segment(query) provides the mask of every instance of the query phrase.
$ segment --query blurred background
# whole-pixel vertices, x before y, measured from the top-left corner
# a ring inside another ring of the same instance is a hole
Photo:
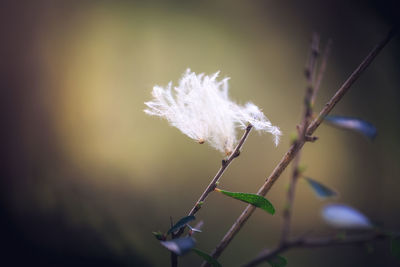
[[[314,31],[321,35],[322,47],[330,37],[334,44],[316,107],[318,111],[370,50],[396,22],[395,1],[271,1],[263,0],[241,1],[51,1],[2,1],[0,10],[1,52],[1,98],[2,137],[0,225],[4,266],[38,265],[49,266],[169,266],[169,253],[153,238],[151,231],[168,231],[170,215],[176,220],[186,215],[220,165],[222,155],[207,145],[198,145],[162,120],[144,115],[144,102],[150,100],[152,87],[178,81],[187,67],[196,72],[209,74],[221,70],[221,77],[230,77],[230,97],[240,103],[253,101],[284,134],[280,144],[276,149],[269,135],[251,134],[240,157],[230,167],[221,180],[221,188],[233,191],[255,192],[289,147],[291,134],[300,118],[306,82],[303,73],[311,36]],[[337,201],[356,207],[376,222],[390,229],[400,229],[399,161],[400,75],[399,39],[396,35],[334,110],[333,114],[361,117],[376,125],[379,132],[375,141],[371,142],[359,135],[323,125],[315,132],[320,141],[305,146],[302,163],[308,166],[306,174],[338,190],[341,196]],[[285,171],[267,197],[278,210],[274,217],[258,209],[219,260],[225,266],[237,266],[257,255],[261,249],[274,246],[279,239],[289,171]],[[341,247],[291,251],[284,254],[291,266],[394,266],[398,263],[390,255],[388,241],[382,241],[369,254],[364,247]],[[210,253],[246,205],[218,194],[211,194],[197,218],[205,221],[202,233],[196,236],[199,248]],[[305,183],[300,183],[296,195],[293,234],[300,234],[312,229],[323,235],[331,231],[320,218],[320,208],[327,203],[317,200]],[[201,261],[195,254],[188,254],[180,260],[182,266],[198,266]]]

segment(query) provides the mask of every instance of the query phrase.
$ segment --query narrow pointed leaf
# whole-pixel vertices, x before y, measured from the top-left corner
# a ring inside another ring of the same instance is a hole
[[[360,133],[372,140],[376,137],[377,133],[377,131],[376,127],[372,124],[364,120],[358,118],[341,116],[326,116],[324,120],[333,125],[341,128],[355,131]]]
[[[308,183],[316,195],[317,197],[325,199],[324,198],[334,197],[338,195],[338,193],[322,184],[308,177],[304,177],[304,178]]]
[[[180,256],[185,254],[191,250],[195,245],[195,240],[191,237],[184,237],[182,238],[174,239],[167,241],[161,241],[160,243],[169,250]]]
[[[322,211],[322,216],[325,221],[332,226],[337,228],[352,229],[368,229],[373,227],[369,219],[363,214],[357,210],[349,206],[341,204],[329,204],[324,207]]]
[[[218,189],[215,190],[226,195],[239,200],[253,205],[266,211],[271,214],[275,214],[275,209],[271,203],[265,198],[256,194],[245,193],[239,192],[232,192],[224,190]]]
[[[189,222],[195,220],[195,216],[187,216],[182,218],[170,229],[169,229],[167,233],[169,234],[174,232],[178,230],[182,227],[186,225]]]
[[[192,249],[195,253],[201,257],[211,265],[211,266],[216,267],[222,267],[222,266],[218,261],[208,254],[200,250],[193,248],[195,249]]]
[[[277,255],[277,256],[269,260],[266,261],[273,267],[283,267],[287,265],[287,261],[284,257]]]
[[[391,240],[390,246],[391,250],[391,254],[395,257],[400,260],[400,237],[392,237]]]

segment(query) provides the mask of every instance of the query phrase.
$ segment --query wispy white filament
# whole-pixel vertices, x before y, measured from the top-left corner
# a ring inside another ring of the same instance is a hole
[[[247,124],[251,124],[255,130],[269,132],[274,136],[274,141],[277,146],[281,133],[278,127],[274,126],[270,122],[257,106],[250,102],[243,107],[230,100],[228,96],[228,77],[217,82],[218,72],[210,76],[202,74],[197,75],[188,69],[184,74],[180,81],[178,86],[173,89],[171,81],[165,88],[158,86],[154,86],[152,93],[154,100],[145,103],[148,108],[144,110],[147,114],[159,116],[168,120],[171,125],[179,129],[186,135],[200,143],[207,142],[216,149],[227,154],[232,152],[237,141],[236,132],[236,127],[246,128]]]

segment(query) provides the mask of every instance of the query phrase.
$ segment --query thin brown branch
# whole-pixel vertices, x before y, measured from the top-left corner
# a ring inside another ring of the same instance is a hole
[[[276,248],[272,250],[265,250],[252,260],[241,266],[245,267],[256,266],[261,263],[268,260],[272,259],[278,255],[288,250],[296,248],[306,248],[325,247],[338,246],[353,245],[366,244],[366,243],[383,239],[391,238],[393,234],[379,232],[371,234],[371,233],[360,235],[361,234],[345,237],[345,238],[337,236],[328,237],[308,238],[301,238],[293,241],[289,241],[281,244]]]
[[[327,64],[328,58],[330,54],[332,44],[332,40],[330,38],[328,42],[326,45],[322,56],[321,65],[319,69],[318,74],[315,81],[313,95],[311,100],[311,104],[314,105],[318,91],[319,91],[322,80],[325,73]]]
[[[397,29],[393,28],[378,45],[376,45],[361,63],[353,72],[349,77],[337,91],[333,97],[327,102],[317,117],[311,124],[308,128],[307,134],[310,135],[317,129],[324,119],[335,106],[342,98],[360,76],[391,39],[395,34],[396,30]]]
[[[170,254],[171,267],[177,267],[178,265],[178,255],[172,252]],[[174,224],[173,221],[172,217],[170,215],[170,227],[172,228]],[[171,233],[172,237],[172,239],[176,238],[175,234],[173,233]]]
[[[354,83],[371,63],[374,59],[385,46],[393,36],[395,32],[393,28],[385,37],[366,57],[337,91],[333,97],[329,100],[316,118],[311,123],[307,129],[306,135],[311,136],[322,122],[325,117],[342,98]],[[258,194],[264,197],[298,152],[303,146],[305,142],[300,141],[292,145],[272,172],[270,176],[267,178],[265,183],[258,189]],[[255,206],[251,205],[248,205],[234,223],[217,246],[211,255],[217,259],[244,225],[255,210]]]
[[[286,202],[283,214],[283,222],[282,226],[281,243],[286,242],[290,234],[290,229],[292,214],[293,205],[295,196],[295,190],[297,182],[299,175],[298,166],[299,168],[300,156],[301,152],[299,150],[299,152],[295,158],[293,164],[292,168],[292,172],[286,199],[287,199]]]
[[[213,252],[212,255],[214,258],[218,258],[234,237],[243,226],[254,211],[256,207],[252,205],[248,205],[237,219],[229,230],[225,235]],[[272,173],[269,177],[267,181],[271,182],[266,183],[261,187],[257,193],[259,195],[265,196],[266,193],[274,183],[270,181],[275,181],[281,174],[285,169],[294,157],[298,151],[305,144],[300,142],[299,142],[292,145],[289,150],[284,156],[275,168]],[[209,266],[206,262],[201,266]]]
[[[301,132],[298,133],[298,137],[296,142],[304,142],[307,140],[306,135],[306,131],[310,121],[312,114],[312,108],[311,103],[312,99],[315,94],[315,89],[313,85],[313,77],[314,76],[310,75],[315,73],[316,64],[319,53],[319,36],[314,33],[312,38],[309,56],[308,63],[306,67],[305,75],[307,79],[308,84],[304,100],[304,112],[300,124],[299,128]],[[299,171],[298,171],[300,160],[301,151],[299,151],[296,156],[292,165],[292,172],[288,190],[287,193],[287,198],[283,215],[283,221],[281,239],[281,243],[285,243],[288,238],[290,233],[290,229],[293,205],[294,204],[295,192],[297,181],[299,177]]]
[[[188,216],[195,215],[200,209],[202,205],[202,204],[205,200],[210,192],[211,192],[215,189],[216,185],[226,169],[235,158],[239,156],[241,147],[242,147],[246,140],[252,128],[252,125],[248,125],[243,135],[238,144],[227,160],[223,160],[220,169],[202,194],[198,200],[189,213]]]
[[[170,254],[171,267],[177,267],[178,265],[178,255],[172,252]]]
[[[246,128],[244,133],[234,150],[226,160],[222,160],[221,167],[212,180],[193,207],[187,216],[195,215],[201,208],[203,203],[211,192],[215,189],[217,184],[222,176],[224,172],[234,159],[239,156],[240,150],[244,144],[252,128],[252,125],[248,125]],[[171,267],[177,267],[177,255],[171,251]],[[172,238],[177,238],[182,235],[185,227],[182,227]]]

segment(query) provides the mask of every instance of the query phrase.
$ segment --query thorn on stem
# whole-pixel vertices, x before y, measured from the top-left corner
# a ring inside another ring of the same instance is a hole
[[[300,125],[296,125],[296,129],[299,135],[301,134],[301,126]]]
[[[314,142],[319,139],[319,138],[315,136],[310,136],[308,134],[305,138],[305,141],[310,142]]]

